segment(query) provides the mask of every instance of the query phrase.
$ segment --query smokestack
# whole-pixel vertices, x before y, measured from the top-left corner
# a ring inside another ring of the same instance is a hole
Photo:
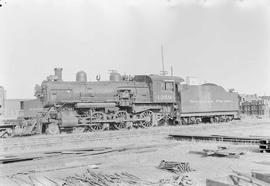
[[[63,81],[62,78],[62,70],[64,69],[60,68],[54,68],[55,76],[56,76],[58,81]]]

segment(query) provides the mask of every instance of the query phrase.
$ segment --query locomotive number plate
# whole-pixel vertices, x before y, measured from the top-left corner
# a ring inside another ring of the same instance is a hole
[[[158,95],[157,98],[159,100],[171,100],[172,99],[172,95]]]

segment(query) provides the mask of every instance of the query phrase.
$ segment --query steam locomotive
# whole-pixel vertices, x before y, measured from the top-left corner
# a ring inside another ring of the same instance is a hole
[[[35,96],[42,102],[43,107],[47,109],[46,113],[42,117],[43,130],[50,134],[54,134],[58,133],[63,129],[69,129],[79,131],[84,131],[86,130],[95,131],[107,129],[120,129],[130,127],[151,127],[165,122],[174,123],[180,123],[180,83],[184,80],[179,77],[152,75],[121,76],[118,72],[111,72],[109,81],[102,81],[88,82],[86,73],[81,71],[76,74],[76,81],[62,81],[62,68],[55,68],[55,75],[48,76],[47,80],[42,82],[41,86],[36,86]]]
[[[55,74],[48,77],[40,86],[36,86],[35,96],[40,100],[45,111],[39,118],[39,122],[42,132],[50,134],[56,134],[63,130],[70,130],[75,132],[94,131],[109,129],[120,129],[132,127],[136,128],[141,127],[145,128],[155,126],[167,124],[186,124],[199,123],[204,121],[215,122],[229,121],[237,117],[239,107],[238,94],[233,92],[227,92],[222,87],[212,84],[207,84],[196,86],[182,85],[183,79],[175,76],[146,75],[122,76],[114,70],[110,75],[109,81],[100,81],[100,77],[95,81],[87,81],[87,76],[85,72],[81,71],[76,74],[76,81],[62,81],[62,68],[55,68]]]

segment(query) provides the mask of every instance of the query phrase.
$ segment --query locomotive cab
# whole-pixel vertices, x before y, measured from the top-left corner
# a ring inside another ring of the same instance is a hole
[[[152,75],[146,76],[148,75],[138,75],[140,76],[135,76],[134,80],[138,82],[144,82],[148,84],[151,94],[151,101],[154,103],[175,103],[179,101],[180,101],[179,92],[180,83],[184,81],[182,78],[173,76],[168,76]]]
[[[157,113],[161,115],[165,116],[165,118],[169,118],[174,121],[172,122],[180,123],[180,109],[181,103],[180,88],[180,84],[184,81],[182,78],[174,76],[172,76],[148,75],[150,76],[135,76],[134,80],[137,81],[143,81],[147,83],[149,87],[150,91],[150,96],[151,100],[150,101],[152,104],[152,110],[156,110]]]

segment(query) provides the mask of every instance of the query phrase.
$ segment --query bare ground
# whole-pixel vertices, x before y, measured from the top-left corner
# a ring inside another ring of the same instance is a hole
[[[82,155],[74,154],[66,154],[16,163],[1,164],[0,169],[0,185],[18,185],[14,180],[8,177],[14,174],[16,178],[24,179],[29,175],[39,178],[45,176],[56,180],[85,171],[88,168],[92,169],[97,172],[112,173],[124,171],[135,175],[143,179],[155,182],[163,178],[171,177],[173,174],[157,168],[161,160],[185,162],[189,162],[194,171],[188,174],[192,179],[193,185],[200,185],[204,186],[206,178],[218,180],[224,180],[226,176],[232,173],[232,169],[248,173],[252,171],[266,172],[270,172],[270,154],[266,153],[258,153],[258,145],[246,144],[237,144],[221,142],[200,142],[178,141],[167,139],[167,135],[171,133],[206,135],[254,136],[270,136],[270,122],[266,120],[252,120],[248,121],[235,121],[228,124],[208,124],[196,126],[167,127],[163,127],[151,129],[146,129],[126,131],[121,131],[105,132],[101,134],[89,134],[61,135],[57,137],[49,136],[36,136],[20,138],[6,139],[0,141],[2,155],[13,154],[32,155],[44,151],[50,151],[52,150],[96,147],[125,148],[123,151],[115,151],[107,153]],[[190,151],[201,151],[204,149],[215,149],[219,146],[225,146],[237,152],[245,152],[239,159],[223,157],[203,157]],[[26,185],[22,180],[19,184]],[[130,133],[125,136],[124,133]]]

